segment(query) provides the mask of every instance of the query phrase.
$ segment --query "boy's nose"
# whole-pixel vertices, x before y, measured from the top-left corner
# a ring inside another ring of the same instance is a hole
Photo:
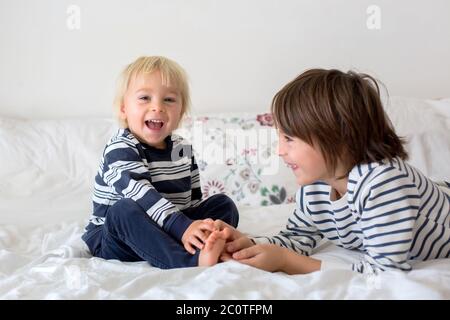
[[[155,112],[164,112],[164,108],[161,103],[155,102],[153,104],[152,102],[150,109]]]

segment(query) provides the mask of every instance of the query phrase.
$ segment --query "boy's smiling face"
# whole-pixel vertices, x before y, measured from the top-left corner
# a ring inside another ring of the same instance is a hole
[[[166,147],[164,139],[172,133],[177,127],[181,118],[182,106],[182,101],[180,93],[177,88],[163,85],[160,72],[157,70],[149,74],[141,74],[131,79],[123,100],[123,104],[120,109],[120,117],[127,122],[129,130],[135,135],[138,140],[149,145],[159,149],[165,149]]]
[[[279,139],[278,152],[279,156],[283,158],[284,162],[292,169],[298,184],[304,186],[320,180],[325,180],[329,178],[329,174],[325,160],[320,151],[299,138],[287,136],[283,132],[279,131]]]

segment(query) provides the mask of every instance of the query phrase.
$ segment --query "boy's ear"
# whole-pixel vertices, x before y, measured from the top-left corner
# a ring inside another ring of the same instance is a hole
[[[122,120],[126,120],[126,117],[125,108],[124,104],[122,104],[119,109],[119,115]]]

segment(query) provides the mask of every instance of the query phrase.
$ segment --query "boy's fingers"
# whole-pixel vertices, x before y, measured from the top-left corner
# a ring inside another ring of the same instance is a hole
[[[221,230],[222,226],[222,221],[220,220],[215,220],[214,223],[214,227],[218,229],[219,230]]]
[[[244,237],[240,237],[242,238],[238,238],[233,241],[228,243],[226,246],[227,252],[233,253],[242,249],[246,247],[245,246],[246,238]]]
[[[186,242],[185,246],[184,246],[186,250],[192,254],[195,254],[196,250],[195,250],[194,246],[198,248],[198,249],[202,249],[203,247],[203,243],[202,243],[194,236],[193,236],[189,239],[190,240]]]
[[[214,224],[214,220],[210,218],[205,219],[203,220],[205,223]]]
[[[199,249],[202,249],[204,245],[196,236],[192,236],[190,243]],[[195,250],[194,248],[194,252],[195,254]]]
[[[200,226],[201,229],[211,231],[211,232],[215,230],[215,228],[214,223],[211,223],[203,221],[201,225]]]
[[[231,230],[227,227],[224,228],[224,229],[218,232],[218,233],[220,237],[221,238],[225,240],[231,239],[232,234]]]
[[[237,240],[235,240],[226,244],[226,251],[230,253],[236,252],[237,251],[241,249],[240,247],[239,249],[239,243],[238,245]]]
[[[246,238],[242,233],[238,231],[234,228],[230,226],[229,228],[230,230],[230,237],[228,237],[232,240],[236,240],[242,238]]]
[[[232,227],[223,221],[219,219],[218,219],[214,221],[214,227],[219,230],[221,230],[227,227],[233,228]]]
[[[210,236],[212,234],[217,230],[208,231],[210,230],[197,230],[195,233],[195,235],[197,238],[201,240],[201,242],[205,243]]]
[[[196,234],[193,236],[199,239],[204,243],[208,237],[211,233],[212,232],[205,231],[207,232],[200,230],[196,230],[194,234]]]
[[[241,250],[234,253],[233,253],[232,257],[239,260],[252,258],[253,257],[258,254],[258,250],[257,246],[251,246],[253,247],[246,248]]]
[[[195,249],[192,247],[190,243],[186,243],[184,246],[185,250],[192,254],[195,254]]]

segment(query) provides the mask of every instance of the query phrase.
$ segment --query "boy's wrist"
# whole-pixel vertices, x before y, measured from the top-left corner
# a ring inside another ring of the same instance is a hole
[[[283,247],[280,247],[281,253],[279,271],[285,272],[286,273],[290,273],[288,272],[290,268],[288,263],[289,261],[289,255],[293,253],[288,249]]]
[[[282,248],[284,252],[281,254],[280,265],[280,270],[288,274],[305,274],[321,270],[322,261],[317,259],[311,258],[311,257],[299,254],[286,248]]]

